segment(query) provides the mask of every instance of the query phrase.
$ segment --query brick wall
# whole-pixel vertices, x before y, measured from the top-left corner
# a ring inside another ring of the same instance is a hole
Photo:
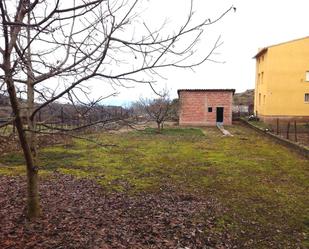
[[[232,125],[232,97],[233,93],[228,91],[180,91],[179,94],[180,102],[179,125],[201,126],[216,125],[216,107],[224,107],[224,119],[223,124],[228,125]],[[212,107],[212,112],[208,112],[208,107]]]

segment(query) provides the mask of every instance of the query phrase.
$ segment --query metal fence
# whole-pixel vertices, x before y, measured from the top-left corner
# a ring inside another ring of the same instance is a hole
[[[292,120],[286,121],[288,120],[277,119],[274,123],[270,124],[269,125],[269,129],[275,134],[292,141],[300,143],[305,145],[309,145],[309,121],[306,122],[297,120]]]
[[[132,116],[132,111],[130,110],[119,107],[95,107],[89,110],[80,108],[79,110],[74,110],[71,106],[64,108],[60,106],[60,108],[57,108],[46,110],[39,112],[36,118],[36,131],[49,130],[78,130],[82,131],[86,129],[93,129],[97,130],[101,128],[104,129],[110,129],[115,128],[116,123],[127,119]],[[9,136],[16,133],[16,129],[12,118],[0,118],[0,136]],[[23,121],[26,127],[27,123],[26,117],[23,117]]]

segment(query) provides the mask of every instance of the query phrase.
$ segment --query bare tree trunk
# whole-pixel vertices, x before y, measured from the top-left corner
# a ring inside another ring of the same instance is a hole
[[[13,78],[13,74],[11,66],[11,53],[12,51],[8,40],[9,35],[7,26],[4,26],[5,50],[3,53],[3,61],[2,68],[4,72],[4,82],[6,83],[7,89],[10,99],[12,110],[14,114],[16,128],[18,133],[20,144],[21,145],[26,163],[27,177],[27,218],[32,219],[37,217],[40,215],[40,211],[38,188],[38,171],[33,159],[32,148],[35,152],[35,145],[34,148],[32,142],[29,142],[24,128],[22,115],[20,106],[19,105],[15,87]],[[28,76],[27,84],[29,88],[30,85],[30,93],[28,96],[30,103],[29,107],[33,109],[34,97],[34,91],[32,82],[33,80],[33,74],[28,74],[31,70],[29,63],[30,60],[26,58],[27,72]],[[19,30],[14,30],[11,35],[12,39],[15,37]],[[33,124],[28,120],[28,128],[33,129]],[[1,5],[2,13],[2,19],[3,17],[3,5]],[[27,114],[31,111],[28,109]],[[27,38],[30,39],[30,36]]]
[[[20,142],[26,162],[27,174],[27,215],[29,219],[37,218],[40,214],[40,210],[38,188],[38,173],[37,169],[34,165],[33,157],[31,151],[26,135],[23,125],[20,109],[16,95],[16,93],[12,78],[9,71],[7,71],[7,75],[5,81],[6,82],[11,104],[13,112],[15,116],[15,123],[19,138]]]
[[[34,110],[34,75],[32,70],[31,55],[31,50],[30,45],[28,45],[26,60],[27,66],[27,120],[28,128],[30,131],[28,137],[29,144],[31,152],[33,157],[34,163],[36,162],[37,154],[37,144],[36,133],[34,132],[36,128],[36,125],[35,118],[30,118]],[[30,30],[31,29],[27,28],[27,32],[28,44],[31,44],[30,43]],[[28,22],[30,25],[30,11],[28,14]]]
[[[27,35],[28,45],[26,57],[27,73],[27,122],[28,128],[30,131],[28,137],[29,144],[31,152],[33,157],[34,163],[36,163],[37,155],[37,144],[36,133],[34,132],[36,129],[36,122],[35,118],[31,118],[31,116],[34,111],[34,76],[32,68],[31,55],[31,48],[30,43],[31,39],[30,28],[27,28]],[[30,26],[30,12],[28,12],[28,23]]]
[[[157,132],[160,133],[161,133],[161,123],[159,122],[157,122]]]
[[[28,106],[28,112],[27,118],[28,128],[30,131],[27,137],[29,145],[29,149],[31,154],[33,164],[31,168],[27,167],[27,190],[28,194],[27,203],[28,217],[31,219],[39,216],[40,212],[38,184],[38,170],[36,166],[37,158],[37,140],[35,131],[36,127],[35,119],[31,120],[30,118],[31,114],[29,115],[34,109],[34,91],[33,86],[29,83],[27,92],[28,96],[27,102]]]
[[[35,132],[36,130],[36,122],[35,118],[30,118],[35,108],[34,103],[34,76],[32,68],[31,55],[31,48],[30,44],[31,40],[30,28],[28,26],[27,31],[27,37],[28,45],[26,57],[27,73],[27,124],[30,131],[27,137],[32,157],[33,165],[33,169],[29,170],[27,169],[27,175],[28,179],[27,183],[28,197],[27,203],[28,201],[28,217],[32,218],[36,217],[40,215],[39,195],[38,186],[38,170],[36,165],[37,161],[37,136]],[[30,26],[30,12],[28,12],[28,23]]]

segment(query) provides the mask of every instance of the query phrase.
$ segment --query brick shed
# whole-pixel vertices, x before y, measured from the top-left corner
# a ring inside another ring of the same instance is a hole
[[[179,89],[178,92],[180,106],[179,113],[179,125],[198,126],[209,126],[216,125],[217,122],[222,123],[226,125],[232,125],[232,106],[233,96],[236,89]]]

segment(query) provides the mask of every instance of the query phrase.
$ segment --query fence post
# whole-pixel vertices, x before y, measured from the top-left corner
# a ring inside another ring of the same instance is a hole
[[[289,135],[290,125],[290,120],[287,125],[287,134],[286,138],[289,139]]]
[[[308,130],[308,144],[309,142],[309,129]],[[309,123],[308,122],[306,127],[309,128]]]
[[[63,130],[64,126],[64,116],[63,107],[61,107],[61,127]]]
[[[297,142],[297,123],[295,119],[294,122],[294,132],[295,138],[295,142]]]
[[[279,118],[277,118],[277,135],[279,135]]]

